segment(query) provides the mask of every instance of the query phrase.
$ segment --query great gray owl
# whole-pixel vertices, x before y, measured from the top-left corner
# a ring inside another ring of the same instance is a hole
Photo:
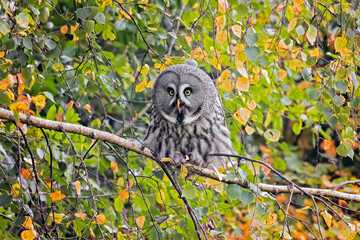
[[[226,157],[216,156],[210,156],[209,153],[232,153],[232,144],[230,139],[222,104],[221,98],[212,79],[203,71],[193,66],[181,64],[168,67],[160,73],[155,82],[152,97],[153,105],[150,118],[150,122],[144,144],[148,148],[152,149],[156,156],[161,159],[166,157],[171,158],[176,165],[186,162],[187,159],[191,162],[207,168],[224,166],[226,163]]]

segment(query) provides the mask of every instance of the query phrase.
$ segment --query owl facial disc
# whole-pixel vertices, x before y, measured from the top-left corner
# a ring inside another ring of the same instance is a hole
[[[199,78],[190,72],[181,74],[176,73],[172,71],[168,71],[160,75],[155,83],[156,87],[155,88],[154,99],[155,105],[163,117],[170,122],[174,124],[184,125],[192,123],[201,117],[201,112],[204,101],[204,90],[202,82]]]

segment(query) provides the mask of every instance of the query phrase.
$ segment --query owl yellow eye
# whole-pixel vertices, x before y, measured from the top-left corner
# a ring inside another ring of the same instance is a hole
[[[174,90],[172,88],[168,88],[168,92],[170,96],[173,96],[174,94]]]
[[[192,92],[190,88],[186,88],[188,89],[185,89],[184,94],[187,96],[189,96]]]

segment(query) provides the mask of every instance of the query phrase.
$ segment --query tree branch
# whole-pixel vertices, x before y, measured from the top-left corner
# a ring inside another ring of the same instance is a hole
[[[19,114],[20,122],[39,128],[44,128],[60,132],[64,131],[70,133],[78,134],[95,139],[115,144],[127,150],[133,151],[151,159],[161,164],[163,163],[151,153],[150,149],[146,148],[142,145],[120,137],[110,133],[74,124],[60,122],[43,119],[24,114]],[[264,192],[270,192],[275,194],[284,193],[303,194],[305,193],[313,196],[324,197],[330,197],[349,201],[360,202],[360,195],[345,193],[330,189],[320,189],[301,187],[301,189],[294,188],[294,189],[286,185],[273,185],[262,183],[256,184],[260,190]],[[204,169],[193,164],[187,163],[185,165],[188,170],[201,176],[217,180],[224,183],[233,184],[237,184],[245,188],[250,188],[250,182],[246,180],[237,178],[226,180],[225,175],[218,176],[215,172],[208,169]],[[15,121],[15,118],[13,112],[0,108],[0,118]]]

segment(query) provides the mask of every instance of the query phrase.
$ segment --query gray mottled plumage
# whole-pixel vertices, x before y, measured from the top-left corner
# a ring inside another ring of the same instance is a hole
[[[153,90],[153,103],[147,135],[144,141],[144,145],[153,150],[157,157],[162,158],[168,157],[172,159],[177,166],[185,161],[187,155],[191,162],[209,168],[213,165],[217,167],[226,165],[226,157],[213,156],[209,156],[210,153],[232,153],[232,147],[222,105],[221,99],[213,81],[205,72],[193,66],[187,65],[175,65],[167,68],[161,72],[155,82]]]

